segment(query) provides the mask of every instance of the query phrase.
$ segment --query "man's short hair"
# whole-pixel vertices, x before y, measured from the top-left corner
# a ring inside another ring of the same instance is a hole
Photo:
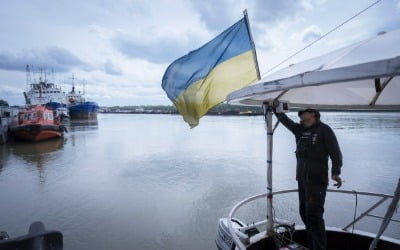
[[[315,109],[307,108],[308,109],[298,111],[298,117],[302,117],[300,116],[306,112],[309,113],[313,113],[316,119],[318,120],[320,119],[320,115],[319,111]]]

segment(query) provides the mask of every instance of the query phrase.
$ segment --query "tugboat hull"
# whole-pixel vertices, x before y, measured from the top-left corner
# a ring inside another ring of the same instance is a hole
[[[33,124],[31,125],[22,125],[11,128],[11,134],[12,134],[14,138],[21,140],[30,141],[40,141],[49,139],[54,138],[58,138],[62,136],[63,130],[61,126],[57,125],[49,125]]]

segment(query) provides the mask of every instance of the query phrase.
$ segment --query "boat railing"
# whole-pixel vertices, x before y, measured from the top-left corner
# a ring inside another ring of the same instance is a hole
[[[236,246],[241,250],[245,250],[247,245],[250,243],[250,236],[244,232],[267,224],[267,219],[252,223],[246,226],[238,228],[233,228],[232,220],[236,212],[244,205],[256,200],[263,198],[267,198],[268,193],[262,193],[245,199],[236,204],[230,211],[228,216],[227,221],[229,232]],[[370,214],[370,212],[382,205],[386,200],[394,198],[394,195],[391,195],[379,193],[363,192],[344,190],[336,190],[328,189],[327,192],[333,193],[337,193],[355,195],[359,195],[372,197],[376,197],[381,198],[367,208],[358,216],[352,219],[353,220],[341,228],[346,231],[362,219],[367,216],[381,219],[385,218],[374,214]],[[292,189],[288,190],[275,191],[271,194],[274,196],[291,193],[297,193],[299,189]],[[274,218],[274,223],[281,225],[294,226],[295,223],[284,220]],[[390,220],[396,222],[400,222],[399,220],[394,219],[390,218]],[[260,234],[266,235],[266,230]]]

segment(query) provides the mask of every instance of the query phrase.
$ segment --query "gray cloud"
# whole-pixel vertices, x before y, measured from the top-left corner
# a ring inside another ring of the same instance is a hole
[[[191,6],[201,18],[201,20],[212,33],[218,34],[230,26],[241,17],[241,12],[247,7],[250,19],[255,22],[272,23],[282,21],[282,19],[289,18],[306,9],[307,5],[302,1],[295,0],[277,1],[271,1],[259,0],[253,1],[245,0],[238,5],[236,0],[222,0],[218,1],[195,1],[191,2]],[[141,58],[149,61],[153,63],[168,63],[187,53],[192,50],[197,48],[195,45],[198,37],[190,33],[186,33],[186,42],[176,41],[177,37],[152,39],[136,39],[120,33],[114,36],[111,41],[112,46],[120,53],[130,58]],[[257,26],[253,24],[254,32],[258,33]],[[269,47],[266,43],[262,48]]]
[[[311,6],[311,2],[308,2],[296,0],[274,1],[257,0],[253,1],[248,0],[243,1],[242,5],[238,5],[238,1],[232,0],[222,0],[218,1],[193,1],[193,6],[202,18],[202,19],[206,24],[208,28],[215,30],[223,30],[233,23],[236,20],[240,17],[240,13],[245,9],[248,10],[250,19],[258,22],[271,23],[282,21],[284,19],[293,16]]]
[[[292,16],[296,15],[296,13],[303,11],[307,6],[301,1],[296,0],[274,1],[257,0],[251,3],[254,4],[251,10],[253,14],[256,21],[267,22],[273,23]]]
[[[237,1],[233,0],[221,0],[219,1],[192,1],[193,6],[201,17],[201,18],[209,29],[216,30],[220,30],[221,32],[231,25],[232,25],[235,20],[240,18],[241,11],[243,11],[242,7],[237,7],[234,11],[232,6],[237,6]]]
[[[302,40],[303,42],[308,44],[309,43],[313,42],[322,36],[321,32],[317,30],[310,30],[306,31],[303,35]]]
[[[122,74],[121,70],[114,65],[111,61],[112,60],[107,60],[105,64],[104,65],[104,69],[107,74],[119,76],[122,75]]]
[[[14,53],[7,51],[0,51],[0,69],[14,71],[25,71],[25,66],[29,64],[37,67],[41,67],[43,66],[51,68],[58,72],[67,72],[76,67],[86,70],[90,70],[90,66],[81,60],[71,52],[63,48],[57,47],[49,47],[44,49],[24,49],[18,53]]]
[[[165,39],[161,41],[153,41],[147,44],[143,44],[142,41],[136,41],[120,35],[114,38],[112,42],[113,45],[117,51],[126,56],[132,58],[141,58],[149,61],[155,63],[163,63],[170,62],[175,59],[177,59],[177,55],[180,56],[188,52],[189,48],[186,46],[182,46],[182,44],[177,44],[177,42],[172,40]]]

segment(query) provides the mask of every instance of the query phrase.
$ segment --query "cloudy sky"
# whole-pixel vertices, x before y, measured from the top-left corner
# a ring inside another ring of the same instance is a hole
[[[85,86],[87,97],[103,106],[120,105],[167,105],[171,104],[161,87],[161,79],[166,68],[174,60],[199,47],[243,17],[243,10],[247,9],[251,28],[257,51],[261,74],[265,74],[272,67],[376,1],[377,0],[246,0],[120,0],[116,1],[98,0],[29,0],[0,0],[0,99],[4,99],[14,105],[24,104],[23,93],[26,89],[26,64],[33,65],[33,72],[46,67],[49,79],[60,85],[66,90],[71,89],[71,77],[74,72],[76,88],[81,89]],[[379,3],[283,65],[284,66],[331,51],[338,48],[370,37],[381,31],[388,31],[400,28],[400,0],[381,0]],[[37,78],[38,74],[31,75]]]

